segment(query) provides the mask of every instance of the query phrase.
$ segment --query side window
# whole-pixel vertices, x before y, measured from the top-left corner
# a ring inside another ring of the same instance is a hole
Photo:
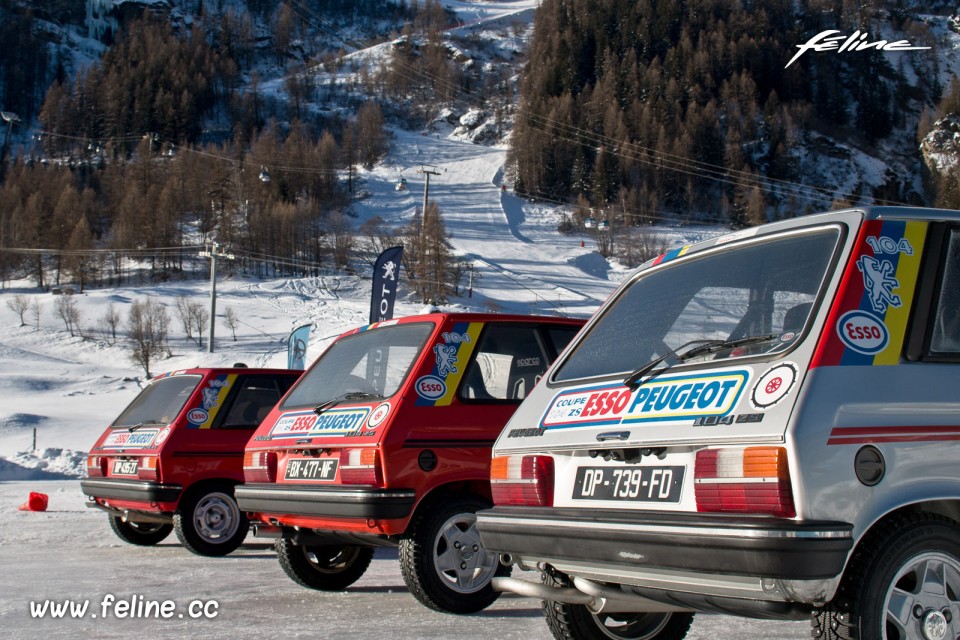
[[[573,338],[579,332],[579,327],[548,327],[546,331],[547,336],[553,348],[553,353],[554,357],[562,352]]]
[[[468,367],[459,391],[460,398],[469,401],[495,400],[508,401],[521,401],[544,374],[549,363],[536,326],[514,326],[491,323],[487,325],[476,348],[474,357]]]
[[[279,376],[244,376],[237,390],[234,394],[234,399],[225,417],[216,427],[223,429],[255,429],[286,392],[295,380],[294,376],[287,377]]]
[[[960,230],[955,229],[950,232],[946,243],[942,273],[938,289],[935,293],[933,319],[930,344],[931,355],[960,353]]]

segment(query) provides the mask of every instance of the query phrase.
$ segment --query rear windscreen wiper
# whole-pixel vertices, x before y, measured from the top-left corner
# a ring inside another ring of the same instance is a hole
[[[652,360],[630,373],[623,382],[631,391],[635,390],[642,384],[641,379],[658,365],[672,356],[681,363],[696,357],[739,347],[766,342],[779,338],[779,334],[767,334],[763,335],[751,336],[732,340],[696,340],[690,341]],[[656,372],[659,373],[671,367],[666,366]]]
[[[358,391],[351,391],[328,400],[318,405],[314,408],[314,412],[318,415],[346,401],[371,400],[384,398],[381,394]]]
[[[155,420],[146,420],[138,423],[134,425],[128,427],[128,431],[133,432],[142,427],[148,425],[156,425],[165,424],[164,422]]]

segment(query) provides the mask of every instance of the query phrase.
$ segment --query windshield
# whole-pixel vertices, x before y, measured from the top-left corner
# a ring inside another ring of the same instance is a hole
[[[390,397],[400,387],[434,327],[426,322],[390,326],[357,333],[337,340],[302,377],[283,402],[282,408],[309,406],[314,407],[342,398],[349,402],[351,397],[361,400]]]
[[[776,354],[788,349],[802,333],[824,280],[837,244],[839,229],[831,227],[808,233],[784,235],[765,241],[742,245],[677,262],[639,276],[607,309],[553,376],[556,381],[625,374],[662,357],[669,367],[674,350],[694,341],[743,342],[703,350],[699,355],[682,360],[688,362],[739,357],[763,353]]]
[[[150,425],[167,425],[174,421],[181,411],[201,380],[201,375],[181,375],[160,379],[147,386],[110,426],[115,428]]]

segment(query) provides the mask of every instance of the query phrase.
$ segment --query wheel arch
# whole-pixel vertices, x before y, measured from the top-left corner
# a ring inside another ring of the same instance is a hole
[[[473,480],[463,480],[441,484],[432,488],[420,498],[409,517],[408,522],[413,522],[421,512],[442,501],[461,496],[471,496],[481,498],[493,505],[489,481]]]
[[[177,511],[179,511],[184,503],[190,498],[207,490],[211,487],[220,486],[228,486],[232,489],[241,483],[240,481],[233,479],[221,477],[208,477],[193,482],[183,490],[177,503]]]
[[[886,529],[888,524],[906,514],[936,514],[951,520],[960,528],[960,498],[941,497],[936,499],[922,500],[906,503],[890,509],[876,517],[863,531],[857,534],[853,545],[848,555],[841,577],[847,572],[852,559],[860,548]]]
[[[918,513],[927,513],[940,515],[960,525],[960,497],[940,497],[931,499],[910,501],[890,508],[874,517],[869,524],[858,534],[855,527],[855,542],[850,554],[852,556],[857,547],[861,545],[863,541],[885,527],[887,523],[903,514]]]

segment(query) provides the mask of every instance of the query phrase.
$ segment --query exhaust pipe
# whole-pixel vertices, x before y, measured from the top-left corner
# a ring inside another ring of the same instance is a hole
[[[491,580],[491,587],[497,591],[509,592],[528,597],[573,604],[589,605],[594,602],[595,598],[574,588],[567,588],[555,587],[511,577],[496,577]]]
[[[173,520],[172,515],[160,513],[149,513],[116,508],[98,503],[92,499],[86,503],[86,507],[97,509],[105,512],[111,516],[120,518],[122,522],[128,523],[172,524]]]
[[[270,538],[275,539],[281,537],[281,529],[279,526],[256,523],[253,526],[253,533],[256,538]]]
[[[690,611],[685,608],[667,604],[645,598],[578,577],[573,578],[574,587],[556,587],[511,577],[497,577],[492,579],[491,585],[494,590],[514,593],[523,596],[567,604],[584,605],[592,613],[637,612],[671,612]]]
[[[141,512],[131,512],[128,510],[122,510],[121,520],[125,523],[130,523],[171,524],[172,522],[172,517],[161,514],[153,514]]]

